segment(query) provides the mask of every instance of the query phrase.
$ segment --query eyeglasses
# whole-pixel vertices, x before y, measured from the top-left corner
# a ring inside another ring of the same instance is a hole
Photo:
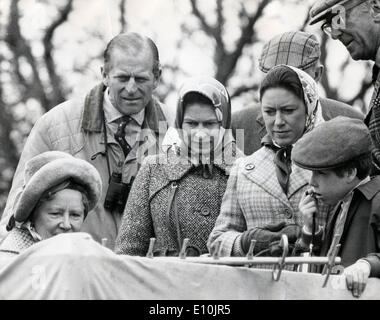
[[[344,30],[346,25],[345,16],[345,14],[342,14],[338,13],[334,15],[333,15],[327,19],[328,20],[324,22],[321,27],[322,31],[330,37],[335,37],[341,34],[341,30]]]
[[[335,37],[341,34],[341,30],[344,30],[346,27],[346,23],[347,13],[351,10],[364,2],[363,0],[359,1],[355,1],[347,2],[346,1],[345,6],[341,5],[338,5],[332,8],[330,15],[326,19],[326,21],[322,24],[321,28],[324,33],[331,37]]]

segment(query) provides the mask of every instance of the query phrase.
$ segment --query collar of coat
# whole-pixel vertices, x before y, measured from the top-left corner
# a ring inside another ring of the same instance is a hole
[[[106,87],[101,83],[93,88],[87,95],[85,99],[83,117],[81,126],[85,131],[100,132],[102,131],[103,124],[102,123],[103,101],[104,93]],[[166,119],[158,101],[156,98],[152,97],[148,104],[145,108],[145,116],[142,128],[148,128],[158,133],[159,127],[160,122],[165,122],[166,125]]]
[[[308,184],[310,178],[311,172],[294,165],[292,165],[292,172],[289,179],[289,185],[288,194],[285,195],[278,181],[273,160],[275,153],[274,151],[267,147],[263,147],[251,155],[240,160],[239,161],[239,171],[248,179],[289,207],[290,205],[289,199],[301,189]]]
[[[376,194],[380,192],[380,176],[375,176],[368,182],[359,186],[356,190],[360,191],[367,200],[371,200]]]
[[[160,155],[159,159],[165,163],[165,166],[162,166],[169,181],[175,181],[180,179],[188,173],[193,166],[191,163],[187,162],[184,158],[179,156],[170,148],[165,155]],[[232,166],[236,159],[243,156],[242,152],[236,148],[236,150],[233,150],[236,146],[235,142],[230,142],[225,148],[225,153],[224,161],[219,162],[214,164],[214,166],[220,168],[228,176]]]

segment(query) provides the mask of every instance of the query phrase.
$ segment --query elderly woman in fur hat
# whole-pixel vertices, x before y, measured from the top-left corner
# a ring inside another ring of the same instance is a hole
[[[164,155],[147,157],[138,174],[132,188],[124,213],[115,248],[116,253],[132,255],[146,255],[150,244],[150,238],[155,237],[156,242],[152,253],[156,256],[169,256],[178,255],[181,249],[185,238],[189,239],[186,254],[190,256],[196,256],[207,253],[206,241],[213,227],[220,210],[222,199],[226,186],[230,168],[240,151],[236,150],[235,142],[230,132],[231,114],[230,98],[224,86],[215,79],[207,77],[189,78],[181,87],[178,100],[175,125],[179,138],[179,145],[174,144]]]
[[[13,209],[13,214],[7,226],[9,233],[0,244],[0,252],[7,255],[18,254],[35,243],[62,233],[80,231],[84,220],[89,211],[93,209],[98,201],[101,194],[101,179],[96,169],[86,161],[77,159],[66,153],[58,151],[49,151],[38,155],[27,162],[24,175],[25,185],[19,194]]]

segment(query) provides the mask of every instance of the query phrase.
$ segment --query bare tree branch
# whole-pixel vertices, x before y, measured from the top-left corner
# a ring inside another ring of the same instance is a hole
[[[50,108],[60,103],[65,100],[65,96],[61,77],[57,74],[56,70],[56,66],[54,62],[52,54],[53,48],[53,44],[52,42],[56,29],[66,21],[72,9],[73,0],[68,0],[66,4],[63,8],[59,10],[59,13],[57,17],[50,25],[47,29],[45,35],[43,39],[44,50],[44,59],[49,76],[52,87],[55,90],[52,90],[52,95],[50,103]]]
[[[126,18],[125,20],[126,14],[126,1],[124,0],[120,0],[119,7],[120,15],[120,19],[121,31],[119,32],[125,32],[127,27]]]
[[[191,5],[193,14],[197,17],[200,22],[203,29],[206,33],[208,35],[214,38],[216,38],[216,35],[217,31],[213,27],[208,24],[204,16],[199,10],[197,4],[197,0],[190,0]]]
[[[371,81],[365,79],[362,81],[361,88],[353,98],[345,102],[350,105],[354,105],[355,101],[360,100],[361,100],[364,102],[364,97],[367,92],[371,87],[372,85]],[[361,110],[366,113],[365,110]],[[364,103],[362,104],[364,105]]]
[[[255,34],[254,27],[256,23],[263,14],[265,7],[273,0],[262,0],[259,4],[255,13],[247,17],[247,22],[245,26],[242,26],[241,34],[239,40],[237,41],[236,48],[233,52],[225,55],[219,54],[216,51],[216,64],[224,67],[218,68],[216,78],[223,83],[226,83],[235,69],[238,60],[241,56],[245,46],[253,43],[254,36]]]
[[[19,13],[18,6],[19,0],[14,0],[10,2],[9,19],[5,41],[8,45],[14,56],[13,59],[13,66],[15,69],[15,74],[17,74],[20,81],[19,84],[23,86],[28,85],[24,89],[24,91],[28,96],[37,98],[45,109],[48,109],[49,101],[46,95],[39,73],[35,57],[33,56],[32,51],[26,39],[21,34],[19,23]],[[31,67],[33,76],[31,81],[27,81],[21,74],[19,63],[19,59],[24,56]]]
[[[306,28],[308,24],[310,19],[309,14],[310,10],[312,6],[313,5],[310,5],[307,10],[307,13],[303,22],[302,26],[300,27],[300,31],[305,31],[305,27]]]

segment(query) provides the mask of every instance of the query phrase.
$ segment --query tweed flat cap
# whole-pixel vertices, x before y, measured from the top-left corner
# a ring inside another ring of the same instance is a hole
[[[295,143],[292,153],[292,161],[300,167],[311,170],[323,170],[332,169],[341,166],[346,162],[359,156],[370,152],[372,147],[371,137],[368,129],[362,120],[340,116],[322,123],[314,128],[311,132],[307,133]]]
[[[296,31],[294,32],[287,32],[276,36],[264,45],[259,61],[259,66],[260,70],[266,73],[275,66],[282,64],[289,65],[304,70],[311,66],[316,61],[320,58],[320,45],[315,35],[313,34],[301,31]]]
[[[331,14],[334,8],[338,8],[339,5],[343,5],[348,8],[351,8],[356,6],[366,1],[367,0],[317,0],[312,7],[309,12],[310,20],[309,24],[312,25],[324,19]],[[338,9],[337,12],[335,13],[338,13]]]
[[[44,192],[69,179],[71,179],[82,186],[86,191],[89,199],[89,210],[92,210],[96,205],[101,195],[102,185],[101,177],[95,167],[86,161],[76,158],[66,153],[58,151],[49,151],[40,154],[30,159],[25,165],[24,178],[24,186],[15,203],[13,215],[16,221],[21,222],[26,221],[34,209]]]

